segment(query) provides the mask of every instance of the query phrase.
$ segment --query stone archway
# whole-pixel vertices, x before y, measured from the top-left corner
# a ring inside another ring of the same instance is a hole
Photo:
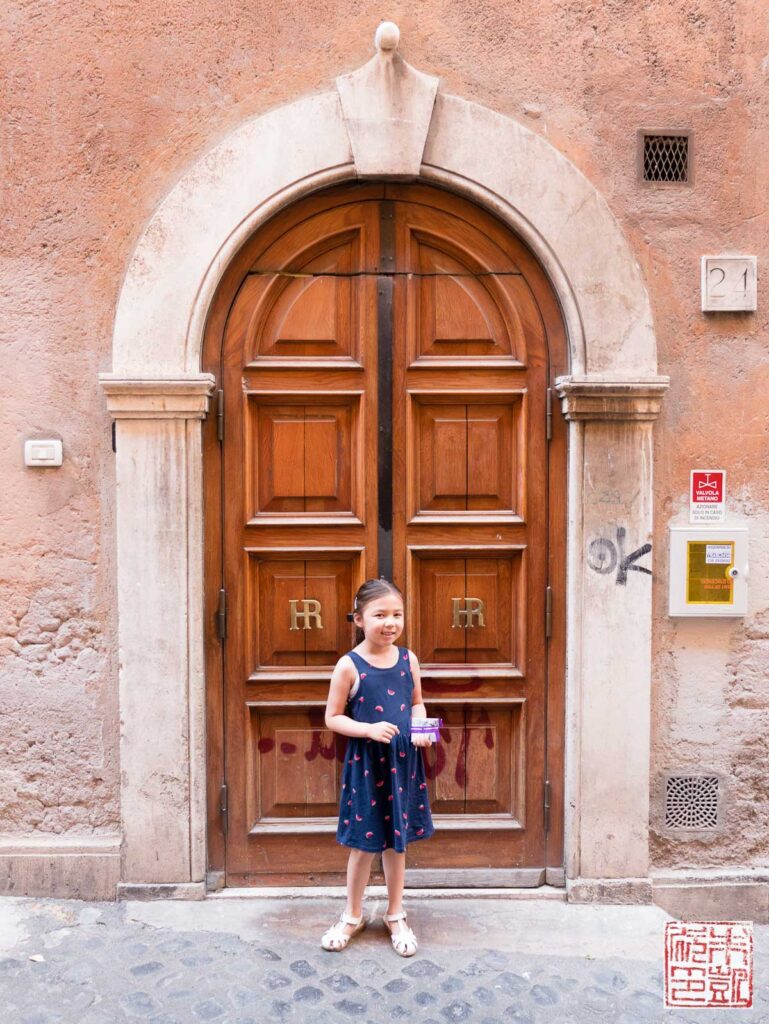
[[[605,201],[577,169],[545,140],[504,115],[440,92],[436,78],[415,71],[397,54],[397,31],[378,33],[379,51],[365,67],[338,80],[336,91],[299,100],[243,124],[188,171],[165,199],[144,232],[129,265],[116,310],[112,373],[100,375],[110,413],[116,419],[118,592],[123,846],[122,891],[135,894],[148,886],[169,894],[203,896],[206,870],[201,425],[215,381],[199,371],[203,330],[211,298],[228,262],[259,224],[296,198],[330,183],[364,177],[434,181],[470,197],[506,221],[539,257],[558,295],[569,337],[571,373],[558,382],[563,411],[570,423],[569,486],[565,863],[571,899],[651,899],[648,860],[651,584],[644,574],[634,574],[629,584],[588,558],[591,543],[623,536],[636,550],[651,539],[651,429],[668,379],[656,376],[656,349],[647,291],[632,253]]]

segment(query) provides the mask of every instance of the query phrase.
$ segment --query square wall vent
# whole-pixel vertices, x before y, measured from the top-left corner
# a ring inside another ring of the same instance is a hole
[[[638,135],[638,167],[639,177],[642,182],[652,184],[657,183],[692,184],[692,132],[687,130],[654,131],[641,130]]]
[[[664,780],[664,829],[674,831],[715,831],[720,826],[721,786],[719,776],[712,774],[668,774]]]

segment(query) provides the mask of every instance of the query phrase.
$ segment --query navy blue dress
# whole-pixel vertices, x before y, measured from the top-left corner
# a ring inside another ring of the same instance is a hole
[[[400,730],[388,744],[360,737],[349,737],[344,761],[337,840],[339,844],[371,852],[379,852],[388,847],[404,853],[408,843],[431,836],[434,832],[429,803],[422,750],[411,743],[411,716],[413,684],[408,649],[398,648],[398,661],[393,668],[376,668],[352,650],[349,654],[358,672],[359,680],[353,687],[345,712],[356,721],[370,723],[385,721],[395,724]]]

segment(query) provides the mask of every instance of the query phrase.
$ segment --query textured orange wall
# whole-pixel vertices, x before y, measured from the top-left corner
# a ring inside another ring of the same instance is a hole
[[[0,737],[2,831],[83,832],[114,829],[119,819],[118,792],[113,468],[108,422],[96,373],[110,368],[110,336],[116,298],[129,256],[148,217],[183,171],[241,120],[307,93],[332,88],[336,74],[359,66],[371,55],[373,30],[383,16],[400,23],[403,55],[418,68],[442,76],[442,87],[523,120],[567,155],[603,193],[626,233],[648,280],[658,332],[660,371],[673,377],[656,441],[655,643],[653,774],[690,765],[719,768],[733,781],[729,831],[701,844],[655,840],[658,865],[767,863],[769,712],[765,683],[769,661],[769,595],[758,577],[766,575],[769,483],[765,454],[769,420],[761,375],[766,363],[762,268],[767,252],[767,34],[764,2],[510,2],[394,2],[386,9],[368,2],[237,4],[222,0],[176,2],[23,0],[6,4],[0,36],[4,53],[2,168],[5,185],[0,329],[8,389],[0,408],[3,499],[0,514],[0,708],[5,726]],[[754,530],[753,614],[747,623],[671,623],[666,616],[666,524],[684,506],[689,469],[695,465],[726,467],[732,508],[748,517]],[[699,312],[699,255],[733,248],[759,255],[759,313],[705,316]],[[692,127],[697,135],[695,188],[646,188],[635,180],[635,134],[642,127]],[[22,441],[29,436],[61,436],[66,460],[61,470],[34,471],[23,468]],[[628,585],[649,585],[639,573]]]

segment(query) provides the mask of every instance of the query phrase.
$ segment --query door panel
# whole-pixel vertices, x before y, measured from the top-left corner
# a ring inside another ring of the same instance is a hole
[[[550,497],[546,394],[553,369],[548,346],[565,347],[555,299],[531,254],[496,219],[454,196],[425,186],[361,185],[322,192],[277,216],[255,235],[224,279],[207,330],[207,357],[224,391],[224,442],[206,448],[209,461],[220,460],[220,507],[210,509],[207,543],[221,543],[222,579],[209,582],[212,603],[223,584],[229,611],[226,641],[209,644],[209,675],[221,683],[221,743],[229,806],[224,865],[230,885],[343,880],[347,853],[334,842],[345,739],[326,730],[323,715],[331,668],[355,642],[347,614],[360,581],[385,570],[403,590],[407,601],[407,643],[420,657],[427,711],[444,719],[441,743],[423,751],[436,835],[409,848],[409,867],[544,867],[547,860],[543,796],[546,773],[549,645],[545,636],[545,590],[562,569],[549,561]],[[392,469],[383,487],[379,458],[390,446]],[[223,827],[213,808],[212,829]]]
[[[239,315],[244,323],[246,360],[327,358],[343,362],[361,363],[365,352],[366,320],[370,313],[371,290],[357,275],[366,269],[372,269],[378,256],[378,211],[375,205],[362,203],[321,212],[293,226],[262,252],[247,281]]]
[[[452,209],[442,209],[428,201],[399,203],[396,228],[399,265],[411,275],[405,278],[407,317],[406,339],[409,365],[508,365],[527,362],[528,346],[541,340],[541,318],[512,251],[486,230],[492,219],[483,216],[467,220]]]
[[[446,663],[460,666],[489,664],[496,668],[500,677],[522,674],[521,669],[525,662],[524,611],[523,603],[526,591],[522,548],[489,557],[473,553],[463,557],[454,557],[463,552],[452,549],[451,555],[444,549],[412,551],[412,581],[408,592],[413,600],[409,609],[412,633],[418,636],[424,674],[430,674],[429,665]]]
[[[249,719],[251,761],[255,784],[251,787],[252,801],[248,819],[250,830],[258,833],[259,825],[272,819],[282,819],[288,823],[294,819],[335,814],[338,804],[337,787],[337,762],[338,744],[334,734],[311,720],[305,712],[261,707],[250,712]]]
[[[268,516],[316,518],[319,513],[361,519],[364,472],[362,447],[364,439],[360,395],[305,394],[289,403],[283,396],[249,392],[247,432],[247,469],[252,499],[247,518],[264,520]]]
[[[435,516],[445,512],[453,514],[441,520],[455,523],[457,513],[466,521],[477,519],[471,513],[490,513],[494,521],[518,518],[523,509],[525,445],[523,407],[524,394],[464,393],[460,391],[455,394],[435,393],[410,393],[407,414],[407,427],[410,477],[407,482],[410,494],[410,521],[436,521]]]
[[[249,678],[253,681],[270,678],[264,671],[290,666],[328,666],[349,650],[350,630],[347,615],[360,573],[360,552],[339,552],[337,557],[320,559],[317,552],[281,549],[267,552],[249,551],[252,598],[247,603],[248,633],[253,639]]]

